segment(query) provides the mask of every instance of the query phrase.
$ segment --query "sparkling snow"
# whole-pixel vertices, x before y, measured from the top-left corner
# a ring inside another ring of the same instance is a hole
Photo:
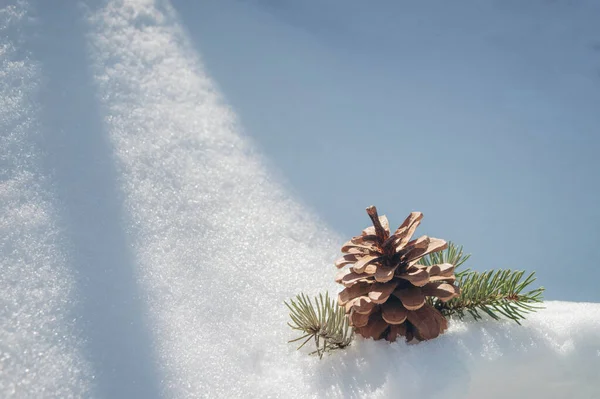
[[[18,2],[13,5],[0,9],[0,292],[0,397],[80,397],[89,394],[91,379],[87,362],[82,352],[82,337],[77,329],[73,312],[77,302],[74,292],[74,271],[69,268],[69,250],[61,224],[49,173],[44,167],[43,152],[39,144],[43,140],[36,100],[40,70],[39,63],[33,58],[21,52],[19,47],[24,39],[22,35],[28,24],[27,6]]]

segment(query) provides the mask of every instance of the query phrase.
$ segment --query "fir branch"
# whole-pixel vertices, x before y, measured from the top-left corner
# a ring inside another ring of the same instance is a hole
[[[446,316],[455,315],[462,319],[468,312],[475,320],[482,319],[481,311],[496,320],[503,316],[520,324],[520,320],[525,320],[526,314],[542,308],[541,304],[544,288],[542,287],[525,291],[536,279],[534,271],[524,278],[525,271],[499,270],[480,272],[471,271],[462,275],[458,282],[461,289],[461,295],[445,303],[438,300],[433,305]]]
[[[524,278],[525,271],[495,270],[478,272],[466,269],[455,273],[458,285],[461,291],[460,296],[447,302],[443,302],[437,298],[428,298],[428,302],[436,308],[445,316],[455,315],[462,319],[467,313],[476,320],[482,319],[482,312],[497,320],[502,316],[512,320],[519,324],[521,320],[525,319],[526,314],[542,308],[541,304],[544,287],[527,290],[535,280],[535,271]],[[420,263],[429,266],[434,264],[447,263],[454,264],[456,269],[465,263],[471,255],[463,253],[463,248],[449,242],[447,250],[425,256]]]
[[[321,359],[324,353],[331,350],[343,348],[348,346],[353,338],[353,334],[348,324],[348,321],[343,308],[338,306],[336,302],[326,293],[324,297],[322,294],[314,298],[314,305],[309,297],[303,294],[297,295],[295,300],[291,299],[289,304],[284,302],[290,311],[290,317],[293,323],[287,323],[292,329],[301,331],[303,335],[287,342],[296,342],[305,339],[297,349],[301,348],[312,339],[315,341],[316,350],[310,354],[318,354]]]

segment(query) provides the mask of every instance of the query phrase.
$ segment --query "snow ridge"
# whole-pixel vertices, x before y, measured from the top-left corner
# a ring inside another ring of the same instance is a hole
[[[299,365],[283,368],[280,361],[294,351],[286,343],[289,331],[284,328],[287,316],[283,301],[302,290],[332,288],[331,263],[335,254],[336,238],[286,195],[268,176],[261,160],[241,132],[234,115],[222,102],[218,93],[189,44],[170,6],[149,0],[127,2],[113,1],[90,15],[90,47],[107,129],[117,157],[129,226],[138,267],[137,274],[149,303],[149,315],[159,364],[164,375],[163,389],[174,397],[201,396],[208,391],[212,397],[278,394],[284,381],[292,391],[304,392],[303,383],[292,375],[300,373]]]

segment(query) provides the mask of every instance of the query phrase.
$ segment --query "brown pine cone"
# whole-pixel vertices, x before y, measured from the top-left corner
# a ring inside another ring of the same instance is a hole
[[[447,263],[429,266],[419,265],[419,261],[424,255],[447,249],[447,244],[444,240],[422,236],[414,240],[410,241],[423,216],[421,212],[412,212],[400,227],[391,236],[386,216],[378,217],[375,206],[370,206],[367,211],[373,222],[373,226],[366,228],[361,235],[353,238],[342,246],[341,251],[346,254],[334,263],[339,268],[350,265],[336,276],[336,281],[345,287],[338,296],[339,305],[344,306],[350,322],[357,333],[367,338],[380,339],[384,338],[391,342],[395,341],[398,335],[404,336],[408,342],[413,339],[424,340],[435,338],[447,329],[447,321],[441,313],[427,302],[427,297],[436,297],[443,301],[447,301],[459,295],[459,288],[453,284],[455,280],[453,265]]]

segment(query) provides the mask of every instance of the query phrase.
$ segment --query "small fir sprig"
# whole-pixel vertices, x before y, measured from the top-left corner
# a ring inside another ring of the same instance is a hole
[[[457,283],[461,291],[458,297],[446,302],[442,302],[436,298],[431,299],[433,306],[446,316],[456,315],[461,319],[468,314],[476,320],[481,319],[484,312],[497,321],[503,316],[520,324],[520,321],[525,319],[527,313],[538,311],[542,306],[544,287],[530,289],[531,284],[536,280],[534,271],[525,277],[525,271],[501,270],[494,270],[479,272],[466,269],[456,273]],[[447,250],[426,256],[421,263],[427,265],[441,263],[451,263],[459,267],[468,259],[470,255],[465,255],[462,248],[450,242]]]
[[[316,348],[311,354],[318,354],[319,358],[326,352],[347,347],[353,339],[353,333],[348,324],[348,320],[345,315],[344,309],[338,306],[335,300],[331,299],[327,293],[314,298],[314,304],[308,296],[304,294],[297,295],[295,299],[291,299],[289,305],[286,301],[285,304],[290,311],[290,317],[293,323],[287,323],[291,328],[303,332],[303,335],[287,342],[296,342],[305,339],[304,341],[297,349],[301,348],[313,338]]]
[[[481,312],[485,313],[497,320],[503,316],[514,321],[518,324],[526,318],[526,314],[542,309],[544,287],[526,290],[536,279],[534,271],[525,277],[525,271],[504,270],[500,269],[481,272],[471,271],[461,276],[458,283],[461,288],[461,296],[446,303],[436,302],[435,306],[445,315],[456,315],[462,319],[467,312],[476,320],[481,319]]]

